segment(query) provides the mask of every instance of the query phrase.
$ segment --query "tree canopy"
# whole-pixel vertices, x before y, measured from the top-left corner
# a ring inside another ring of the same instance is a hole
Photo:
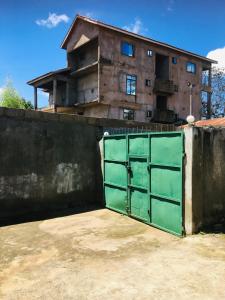
[[[19,109],[32,109],[34,108],[31,102],[26,100],[20,96],[16,89],[13,86],[11,82],[8,82],[4,88],[0,96],[0,106],[3,107]]]
[[[210,113],[211,118],[225,117],[225,69],[221,68],[213,67],[212,70],[211,86],[212,88],[211,102]],[[202,117],[204,118],[208,117],[207,92],[202,92]]]

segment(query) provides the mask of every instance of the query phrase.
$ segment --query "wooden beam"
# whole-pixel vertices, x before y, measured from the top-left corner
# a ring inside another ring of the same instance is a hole
[[[56,107],[57,93],[57,81],[55,78],[53,81],[53,100],[54,112],[56,112]]]
[[[37,92],[37,87],[34,87],[34,109],[37,110],[38,106],[38,100],[37,97],[38,99]]]

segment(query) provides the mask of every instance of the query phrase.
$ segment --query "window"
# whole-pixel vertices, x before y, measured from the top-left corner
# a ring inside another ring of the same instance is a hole
[[[196,72],[196,64],[195,63],[187,62],[186,66],[186,70],[187,72],[195,74]]]
[[[172,57],[172,62],[173,64],[177,64],[177,57]]]
[[[152,111],[151,110],[147,110],[146,112],[146,116],[147,118],[151,118],[152,116]]]
[[[134,57],[134,45],[131,44],[127,42],[122,42],[121,47],[121,52],[122,54],[130,57]]]
[[[153,51],[149,49],[148,51],[147,49],[147,56],[152,57],[153,55]]]
[[[151,80],[147,79],[145,81],[145,85],[149,87],[151,87]]]
[[[123,109],[123,119],[130,120],[134,120],[134,110],[128,109]]]
[[[178,85],[174,85],[174,91],[177,92],[178,92]]]
[[[136,95],[136,85],[137,77],[134,75],[127,75],[126,78],[126,94],[131,95]]]

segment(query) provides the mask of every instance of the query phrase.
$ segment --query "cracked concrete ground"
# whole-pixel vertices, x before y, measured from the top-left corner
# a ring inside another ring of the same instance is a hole
[[[63,299],[93,299],[147,299],[225,299],[225,235],[219,234],[196,235],[181,239],[124,216],[105,209],[70,216],[3,227],[0,228],[0,299],[4,300]]]

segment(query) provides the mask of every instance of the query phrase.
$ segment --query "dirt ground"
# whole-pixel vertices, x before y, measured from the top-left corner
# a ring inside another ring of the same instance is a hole
[[[225,234],[201,234],[185,238],[178,238],[137,221],[105,209],[64,217],[9,226],[0,228],[0,299],[26,300],[41,299],[93,299],[121,299],[167,299],[225,299]]]

